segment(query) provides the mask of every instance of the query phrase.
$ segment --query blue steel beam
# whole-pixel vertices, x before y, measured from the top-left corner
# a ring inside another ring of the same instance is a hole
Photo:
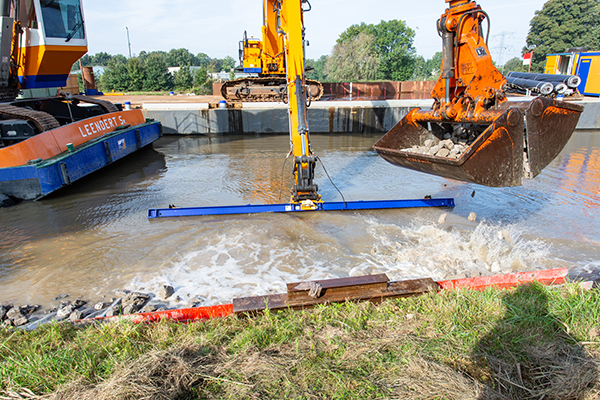
[[[274,213],[291,212],[330,211],[359,210],[386,209],[427,207],[454,207],[454,198],[442,198],[440,199],[420,199],[398,200],[362,201],[332,202],[315,203],[318,208],[311,210],[302,209],[301,204],[271,204],[224,206],[198,207],[182,208],[148,209],[148,218],[196,216],[236,214],[246,214],[270,212]]]

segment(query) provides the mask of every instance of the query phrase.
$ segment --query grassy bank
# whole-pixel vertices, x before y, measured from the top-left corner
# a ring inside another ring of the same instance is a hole
[[[265,313],[251,318],[233,317],[186,325],[164,322],[152,325],[135,325],[125,322],[83,327],[56,325],[28,332],[0,332],[0,383],[6,397],[11,391],[27,396],[28,390],[38,396],[60,399],[186,399],[190,398],[281,399],[372,399],[383,398],[423,399],[591,399],[600,397],[598,362],[600,354],[600,291],[583,290],[574,285],[549,288],[536,284],[509,291],[458,291],[387,301],[380,305],[366,303],[333,305],[300,312]]]

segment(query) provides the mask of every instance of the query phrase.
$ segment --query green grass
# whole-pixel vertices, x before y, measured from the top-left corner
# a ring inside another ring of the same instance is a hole
[[[221,398],[365,399],[388,398],[443,399],[523,399],[527,398],[590,399],[600,395],[598,376],[600,294],[598,290],[583,290],[574,284],[553,289],[536,284],[507,291],[491,289],[481,292],[464,290],[386,301],[379,305],[364,303],[335,304],[304,311],[267,312],[250,318],[232,317],[185,325],[166,322],[149,325],[135,325],[126,321],[83,327],[55,324],[32,332],[0,331],[0,384],[3,391],[28,389],[36,394],[65,399],[108,398]]]

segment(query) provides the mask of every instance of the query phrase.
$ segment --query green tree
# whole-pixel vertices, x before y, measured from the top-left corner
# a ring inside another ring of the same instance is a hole
[[[173,87],[173,77],[169,72],[163,53],[165,52],[152,52],[146,57],[145,66],[146,73],[144,78],[143,89],[149,91],[171,90]]]
[[[123,60],[125,60],[124,56],[118,55],[113,57],[109,54],[104,52],[100,52],[92,56],[88,54],[86,54],[79,60],[74,63],[71,69],[72,71],[79,70],[80,66],[79,62],[81,61],[82,66],[107,66],[110,61],[115,57],[123,57]]]
[[[153,51],[149,53],[145,51],[141,51],[138,55],[138,57],[142,62],[144,65],[148,59],[148,58],[153,57],[154,59],[158,59],[162,61],[168,68],[168,62],[169,56],[167,52],[161,51]]]
[[[213,81],[209,77],[207,69],[205,67],[201,67],[197,69],[194,75],[194,86],[193,91],[197,94],[212,94],[212,85]]]
[[[427,80],[437,80],[441,73],[442,53],[441,51],[434,54],[431,59],[427,60],[425,64],[425,71],[424,78]]]
[[[426,80],[429,75],[428,71],[426,66],[427,62],[423,56],[417,55],[414,59],[414,70],[412,79],[413,81],[420,80]]]
[[[206,68],[200,67],[201,68],[197,69],[195,74],[194,75],[194,86],[202,86],[208,79],[208,72]]]
[[[134,57],[127,60],[126,67],[128,75],[128,84],[127,91],[139,91],[143,90],[145,74],[145,68],[139,58]]]
[[[441,72],[441,68],[442,52],[438,52],[433,55],[431,59],[426,60],[421,56],[415,56],[414,72],[414,76],[415,80],[437,80]]]
[[[366,81],[376,79],[378,72],[381,59],[377,54],[375,48],[376,39],[372,34],[362,31],[356,36],[340,42],[335,45],[331,56],[327,59],[325,67],[325,72],[328,78],[333,81]]]
[[[189,65],[181,67],[174,75],[174,83],[175,89],[181,91],[188,90],[192,88],[194,83],[194,78]]]
[[[181,48],[179,49],[174,49],[170,50],[167,56],[166,62],[168,66],[172,67],[195,66],[199,65],[196,57],[186,49]]]
[[[199,53],[196,57],[198,63],[197,65],[202,67],[206,69],[210,63],[211,59],[209,56],[204,53]]]
[[[358,25],[352,25],[342,33],[337,41],[338,44],[342,44],[357,37],[362,32],[372,35],[375,39],[374,46],[374,50],[379,58],[379,62],[377,74],[377,79],[394,80],[409,80],[414,76],[415,66],[415,50],[412,44],[414,39],[415,33],[412,29],[408,27],[404,21],[394,20],[382,21],[376,25],[362,23]]]
[[[219,59],[210,59],[209,63],[207,67],[208,72],[212,73],[216,73],[221,71],[222,70],[223,60]]]
[[[126,91],[129,87],[129,74],[126,63],[119,59],[113,59],[108,64],[106,69],[100,78],[100,82],[101,90],[106,91]]]
[[[528,52],[527,48],[533,45],[537,46],[533,53],[532,71],[543,72],[546,57],[548,54],[565,52],[568,48],[577,47],[588,47],[593,50],[600,50],[600,2],[596,0],[549,0],[544,5],[541,11],[537,11],[530,23],[530,30],[526,41],[528,46],[523,51]]]
[[[138,55],[138,57],[142,63],[144,63],[148,56],[148,53],[145,51],[141,51]]]
[[[236,64],[236,60],[232,57],[231,56],[227,56],[223,59],[222,66],[222,70],[228,72],[233,68],[235,68]]]
[[[79,69],[79,62],[80,61],[82,66],[86,67],[87,66],[93,66],[93,63],[94,57],[89,55],[90,54],[86,54],[79,58],[81,59],[73,65],[77,65],[77,69]]]
[[[313,69],[307,71],[307,76],[308,78],[324,82],[327,78],[325,73],[325,69],[327,61],[330,57],[323,55],[317,60],[308,59],[306,65],[308,67],[312,67]]]
[[[518,57],[514,57],[506,62],[504,66],[501,68],[501,72],[504,74],[511,71],[522,72],[527,72],[528,70],[528,66],[524,66],[522,58]]]
[[[113,56],[105,52],[101,52],[99,53],[98,53],[93,56],[91,66],[107,66],[109,62],[113,59]]]
[[[85,90],[83,78],[81,73],[77,73],[78,85],[80,94],[81,93],[85,93]]]

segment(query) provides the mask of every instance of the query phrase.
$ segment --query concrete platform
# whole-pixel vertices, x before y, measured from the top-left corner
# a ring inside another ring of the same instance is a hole
[[[165,134],[203,134],[210,135],[287,133],[289,124],[287,105],[282,103],[243,103],[240,108],[218,109],[209,109],[208,103],[143,103],[142,107],[146,116],[161,121]],[[316,102],[311,105],[308,112],[311,133],[385,133],[390,129],[412,109],[416,107],[429,108],[433,100],[386,100],[384,101],[328,101]]]
[[[288,118],[287,105],[282,103],[243,103],[240,107],[227,109],[209,108],[209,103],[218,103],[219,97],[204,98],[204,96],[164,96],[158,97],[146,96],[141,103],[137,103],[144,111],[146,117],[161,121],[165,134],[200,134],[211,135],[287,133],[289,124]],[[429,109],[434,101],[430,99],[414,99],[416,100],[338,101],[315,101],[310,107],[308,113],[311,133],[386,133],[413,108]],[[573,101],[585,105],[585,109],[577,126],[577,130],[589,130],[600,129],[600,99],[591,98]],[[527,97],[519,97],[512,100],[519,101],[533,99]],[[123,97],[134,104],[137,102]],[[117,102],[116,96],[112,101]]]

